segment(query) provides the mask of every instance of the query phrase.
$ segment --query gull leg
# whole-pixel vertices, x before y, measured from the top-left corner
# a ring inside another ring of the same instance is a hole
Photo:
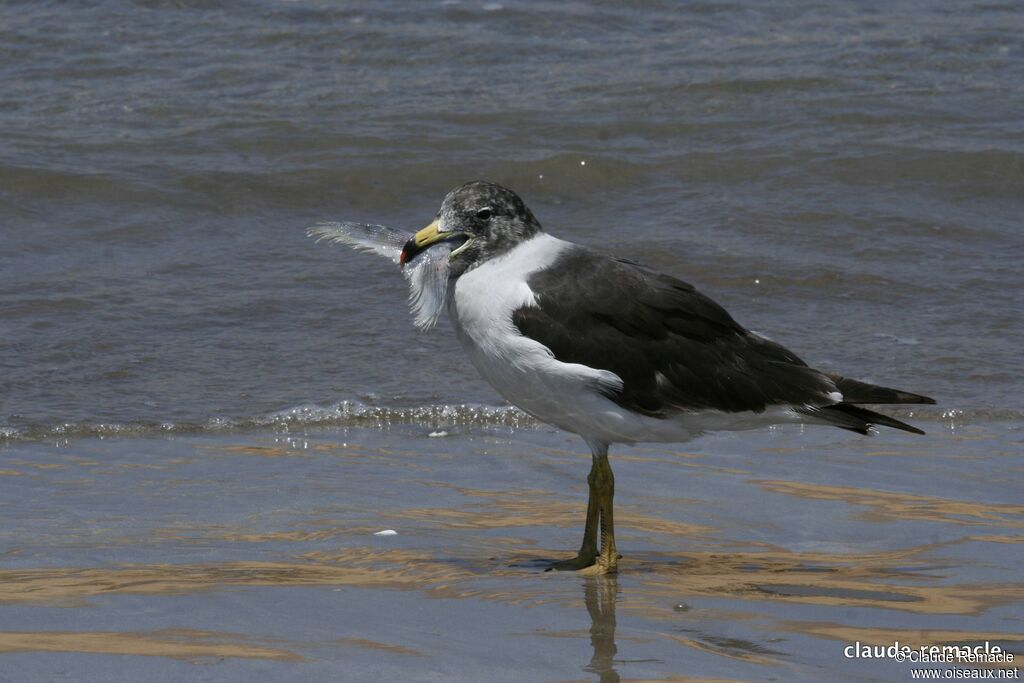
[[[592,451],[592,466],[588,477],[589,493],[587,517],[583,542],[579,552],[575,558],[555,563],[548,569],[561,570],[586,570],[582,573],[599,575],[616,573],[618,556],[615,545],[613,515],[614,478],[608,459],[608,443],[586,440]],[[600,532],[600,552],[598,553],[595,540],[599,528]]]
[[[599,512],[598,493],[596,487],[598,463],[595,457],[587,479],[589,488],[587,513],[583,540],[579,551],[576,557],[566,560],[553,563],[547,570],[579,570],[593,565],[598,555],[596,539],[599,519]]]
[[[598,496],[598,502],[600,525],[600,552],[594,565],[584,573],[591,574],[613,574],[617,572],[617,563],[618,557],[614,535],[613,507],[614,489],[614,476],[607,457],[607,446],[599,453],[595,452],[594,459],[597,472],[595,479]]]

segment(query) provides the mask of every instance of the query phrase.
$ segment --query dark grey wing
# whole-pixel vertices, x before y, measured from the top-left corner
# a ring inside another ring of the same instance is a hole
[[[720,306],[687,283],[628,261],[602,256],[581,247],[573,247],[551,266],[530,276],[529,284],[537,296],[537,305],[516,309],[512,320],[521,333],[547,346],[558,360],[611,371],[623,379],[623,389],[608,396],[620,406],[651,416],[663,417],[680,410],[763,411],[769,406],[783,404],[812,408],[836,403],[836,386],[829,377],[809,367],[784,347],[745,330]]]

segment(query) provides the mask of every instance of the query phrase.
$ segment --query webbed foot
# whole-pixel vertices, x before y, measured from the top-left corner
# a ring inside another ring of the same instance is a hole
[[[545,571],[578,571],[586,569],[595,565],[599,556],[596,551],[586,552],[582,551],[572,558],[552,563]]]

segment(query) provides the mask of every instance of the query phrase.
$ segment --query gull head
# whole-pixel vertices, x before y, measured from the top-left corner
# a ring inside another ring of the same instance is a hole
[[[423,252],[442,242],[450,244],[451,251],[448,255],[449,276],[454,278],[486,260],[502,254],[541,231],[541,226],[520,197],[507,188],[485,181],[473,181],[454,189],[446,195],[434,220],[428,225],[414,234],[405,244],[399,260],[404,265],[413,261]]]

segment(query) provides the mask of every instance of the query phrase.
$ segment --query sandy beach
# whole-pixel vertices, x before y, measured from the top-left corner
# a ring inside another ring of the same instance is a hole
[[[622,571],[616,578],[587,578],[543,569],[576,548],[584,507],[588,453],[572,436],[547,429],[455,429],[445,435],[418,427],[313,431],[302,435],[252,432],[159,439],[97,439],[4,446],[0,498],[6,525],[0,537],[1,680],[198,680],[475,681],[906,680],[910,663],[846,658],[844,648],[855,643],[924,645],[989,641],[1019,652],[1022,645],[1020,564],[1024,509],[1013,481],[1021,465],[998,446],[1017,425],[995,424],[960,431],[932,423],[933,435],[861,439],[831,430],[776,429],[766,433],[708,436],[684,447],[622,447],[614,457]]]

